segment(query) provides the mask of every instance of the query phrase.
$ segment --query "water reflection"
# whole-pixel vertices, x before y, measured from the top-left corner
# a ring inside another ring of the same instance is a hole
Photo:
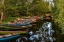
[[[28,34],[26,35],[21,35],[22,37],[21,36],[21,41],[19,42],[61,42],[62,38],[61,40],[62,33],[61,35],[62,31],[61,33],[61,28],[57,26],[59,25],[56,23],[56,25],[53,21],[49,22],[51,21],[44,21],[46,22],[41,21],[39,22],[34,26],[29,29],[26,30],[28,30]],[[40,23],[41,23],[41,24],[40,25]]]
[[[21,38],[19,38],[15,41],[18,42],[22,41],[21,40]]]
[[[52,28],[52,23],[51,22],[47,22],[43,24],[42,27],[44,29],[43,34],[45,35],[43,35],[46,41],[49,42],[47,41],[52,42],[56,39],[52,37],[54,36],[52,36],[54,32],[54,30]]]
[[[28,42],[26,41],[33,42],[54,42],[56,40],[53,36],[54,31],[55,32],[52,28],[52,23],[50,22],[46,22],[41,26],[43,27],[38,29],[40,30],[33,32],[34,31],[29,31],[28,33],[29,37],[23,37],[24,41],[22,39],[22,42]]]

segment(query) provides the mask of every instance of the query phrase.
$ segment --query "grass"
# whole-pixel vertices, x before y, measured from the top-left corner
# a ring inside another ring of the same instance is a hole
[[[2,20],[2,24],[6,24],[12,20],[17,20],[15,19],[19,17],[7,17]]]
[[[3,19],[3,22],[8,22],[12,20],[14,20],[19,17],[7,17]]]

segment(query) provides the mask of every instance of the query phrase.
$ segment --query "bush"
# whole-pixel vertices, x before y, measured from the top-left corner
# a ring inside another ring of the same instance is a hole
[[[3,22],[8,22],[12,20],[14,20],[18,17],[7,17],[3,19]]]

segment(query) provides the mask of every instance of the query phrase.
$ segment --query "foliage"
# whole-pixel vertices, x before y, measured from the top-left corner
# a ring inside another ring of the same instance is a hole
[[[7,17],[2,20],[4,22],[8,22],[12,20],[14,20],[18,17]]]
[[[48,2],[44,2],[43,0],[33,0],[32,6],[31,10],[32,9],[31,11],[33,15],[42,15],[43,13],[48,11],[49,10],[48,7]]]
[[[4,13],[7,17],[10,16],[8,17],[13,16],[17,16],[17,14],[18,14],[22,15],[20,16],[25,15],[23,16],[27,15],[42,15],[43,13],[48,11],[49,10],[48,7],[48,2],[44,2],[43,0],[4,0],[4,6],[1,5],[0,8],[0,12],[2,8],[3,10],[4,8]],[[1,2],[2,2],[2,0],[0,1]],[[0,3],[1,4],[3,3]],[[27,10],[27,8],[28,8],[28,9]],[[28,14],[27,13],[28,11]]]
[[[55,2],[54,12],[53,13],[55,14],[53,14],[55,18],[55,22],[57,22],[61,25],[58,26],[61,27],[64,33],[64,4],[63,6],[64,1],[63,0],[59,0],[55,1],[57,0],[53,1]]]

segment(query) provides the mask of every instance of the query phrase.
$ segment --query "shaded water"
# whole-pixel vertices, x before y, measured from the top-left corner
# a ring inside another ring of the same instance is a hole
[[[40,21],[36,23],[37,24],[29,29],[29,34],[28,32],[29,36],[28,34],[26,38],[26,36],[24,37],[23,38],[22,42],[61,42],[61,35],[62,31],[61,33],[61,28],[59,28],[57,22],[56,24],[52,21],[40,20]]]

